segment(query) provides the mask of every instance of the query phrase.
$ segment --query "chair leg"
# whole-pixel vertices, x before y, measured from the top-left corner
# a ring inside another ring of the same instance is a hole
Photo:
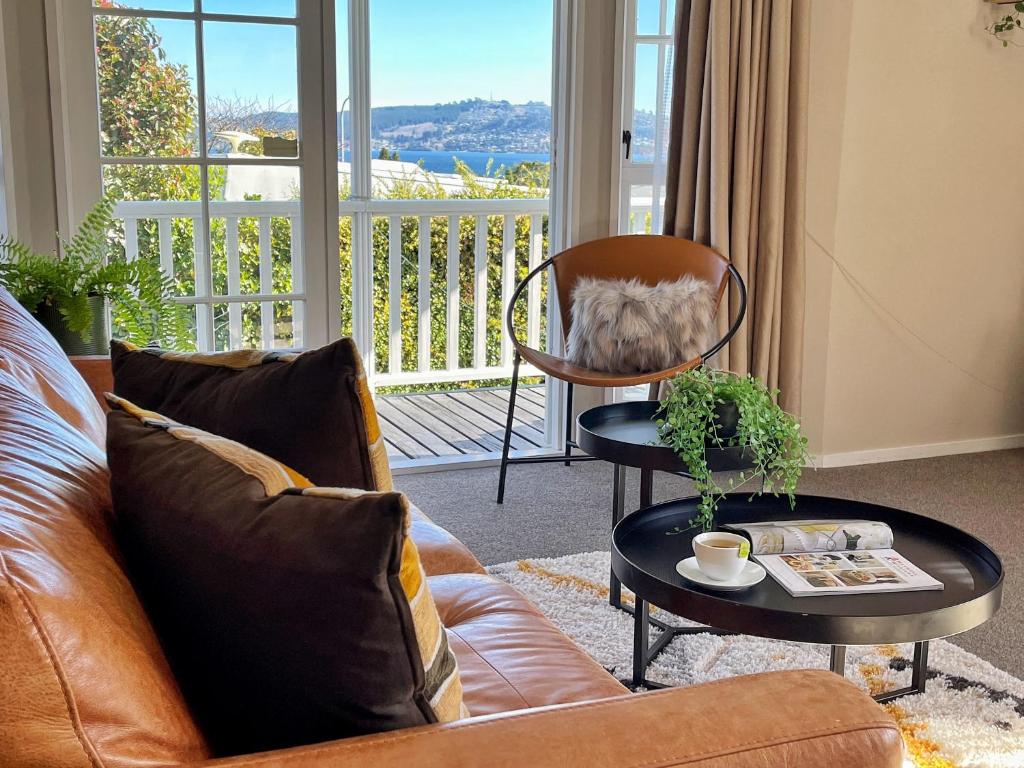
[[[573,421],[573,383],[568,381],[567,385],[566,408],[565,433],[565,438],[564,455],[567,460],[563,463],[567,468],[572,464],[568,459],[571,455],[572,448],[571,446]]]
[[[497,497],[497,504],[503,504],[509,453],[517,391],[520,360],[520,356],[517,351],[514,356],[512,382],[510,392],[508,412],[504,436]]]

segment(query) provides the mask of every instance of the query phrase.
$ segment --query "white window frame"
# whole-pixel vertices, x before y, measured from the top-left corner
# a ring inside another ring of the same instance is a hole
[[[673,26],[674,20],[667,17],[668,0],[660,0],[659,34],[638,34],[637,29],[637,0],[617,0],[617,33],[615,90],[620,95],[615,101],[612,115],[614,135],[621,136],[625,130],[633,130],[634,93],[637,46],[643,44],[658,44],[658,73],[657,94],[664,92],[664,76],[667,52],[675,43]],[[652,233],[660,233],[663,221],[663,211],[657,202],[661,197],[664,182],[659,176],[656,162],[635,162],[631,157],[626,159],[626,146],[617,142],[612,154],[612,183],[617,192],[613,196],[611,215],[617,232],[624,235],[629,232],[630,197],[632,185],[650,185],[652,190],[651,201]],[[656,120],[655,149],[656,158],[668,139],[661,120]]]
[[[299,167],[301,198],[301,238],[294,242],[302,247],[300,257],[293,263],[296,284],[288,295],[267,295],[268,300],[293,300],[301,346],[317,347],[332,339],[328,319],[329,296],[324,254],[327,229],[324,218],[324,114],[320,77],[322,69],[322,4],[316,0],[297,0],[295,18],[203,13],[197,0],[191,12],[128,9],[95,9],[88,0],[73,2],[46,0],[48,39],[55,54],[49,57],[59,226],[64,233],[72,230],[95,202],[102,188],[101,173],[103,165],[186,165],[200,167],[202,233],[197,241],[196,296],[183,298],[181,302],[196,305],[197,342],[200,349],[213,349],[213,306],[261,300],[245,294],[213,294],[212,289],[209,234],[210,208],[207,168],[219,165],[264,165]],[[193,21],[196,25],[196,66],[199,154],[186,158],[164,157],[111,158],[102,156],[99,133],[93,20],[95,13]],[[288,25],[296,29],[300,150],[297,158],[248,159],[209,157],[205,144],[205,94],[202,25],[205,21]]]

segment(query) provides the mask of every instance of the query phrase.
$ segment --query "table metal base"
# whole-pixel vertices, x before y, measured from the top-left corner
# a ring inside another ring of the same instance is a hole
[[[634,688],[641,686],[652,689],[671,687],[645,678],[647,667],[674,638],[681,635],[707,633],[723,635],[736,633],[703,626],[682,627],[670,624],[650,616],[648,602],[637,597],[633,606],[621,601],[621,582],[612,570],[609,585],[609,605],[634,616],[634,642],[632,684]],[[625,469],[623,465],[615,464],[613,480],[613,502],[612,529],[623,518],[625,504]],[[653,492],[653,470],[640,469],[640,510],[652,505]],[[649,643],[649,628],[652,624],[662,632],[652,647]]]
[[[633,688],[661,689],[672,686],[646,679],[647,667],[676,636],[704,633],[729,636],[736,632],[706,626],[680,627],[651,617],[648,602],[636,596],[634,606],[622,603],[620,580],[612,570],[609,585],[609,604],[634,616],[633,660],[631,681]],[[927,679],[928,640],[914,643],[911,686],[875,695],[875,701],[883,703],[911,694],[924,693]],[[623,518],[625,504],[625,466],[614,464],[612,528]],[[653,471],[642,469],[640,477],[640,510],[652,505]],[[846,645],[833,645],[830,652],[830,671],[845,677]],[[663,632],[652,646],[649,640],[651,624]]]
[[[625,504],[625,465],[613,464],[613,497],[611,531],[620,522],[624,514]],[[653,470],[640,469],[640,510],[650,506],[653,502]],[[609,603],[614,607],[632,613],[630,609],[623,606],[621,600],[621,583],[613,569],[610,573],[609,588]]]
[[[649,689],[660,689],[672,686],[647,679],[646,672],[648,666],[675,637],[682,635],[702,634],[731,635],[737,633],[705,626],[688,626],[682,627],[668,624],[649,616],[649,602],[636,597],[634,606],[621,605],[615,606],[634,615],[634,629],[633,658],[631,684],[634,689],[642,686]],[[663,631],[652,646],[649,642],[649,629],[652,624]]]
[[[888,702],[906,695],[924,693],[926,688],[927,676],[927,664],[929,645],[929,641],[922,641],[914,643],[914,653],[912,665],[912,676],[910,686],[874,695],[875,702],[883,703]],[[833,645],[830,652],[830,671],[845,677],[846,653],[846,646]]]
[[[720,635],[731,635],[736,633],[706,626],[680,627],[668,624],[649,615],[649,605],[646,601],[636,598],[635,607],[621,604],[614,606],[634,615],[633,662],[631,682],[633,688],[644,687],[651,690],[672,687],[646,678],[647,667],[676,636],[705,633]],[[885,703],[907,695],[925,693],[927,678],[928,640],[914,643],[914,653],[911,684],[902,688],[874,695],[874,700],[879,703]],[[845,677],[846,645],[831,646],[830,657],[830,671]],[[649,631],[652,624],[663,631],[652,646],[649,640]]]

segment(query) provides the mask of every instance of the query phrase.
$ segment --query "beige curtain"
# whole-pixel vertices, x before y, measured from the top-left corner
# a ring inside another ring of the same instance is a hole
[[[715,362],[718,367],[759,376],[768,386],[781,388],[781,406],[799,414],[803,338],[805,177],[809,0],[681,0],[676,21],[677,42],[673,76],[673,102],[666,182],[665,233],[705,243],[730,258],[748,286],[748,312],[742,328]],[[738,296],[734,287],[719,318],[723,332],[737,307]]]

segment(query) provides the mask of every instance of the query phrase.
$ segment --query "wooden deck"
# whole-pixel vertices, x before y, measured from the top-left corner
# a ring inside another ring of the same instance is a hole
[[[501,453],[510,390],[506,387],[429,393],[377,396],[376,405],[392,466],[399,467]],[[546,391],[544,385],[518,388],[511,446],[513,450],[544,447],[544,422]]]

